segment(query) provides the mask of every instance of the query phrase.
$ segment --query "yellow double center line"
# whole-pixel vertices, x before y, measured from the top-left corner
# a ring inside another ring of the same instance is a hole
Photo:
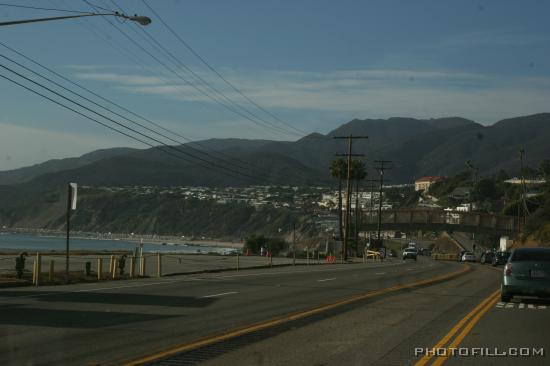
[[[469,333],[482,316],[497,302],[500,295],[500,290],[497,290],[485,299],[455,325],[430,351],[435,351],[433,352],[427,352],[414,366],[423,366],[429,363],[429,362],[437,353],[436,351],[445,347],[456,333],[460,331],[460,332],[456,337],[446,348],[446,352],[441,352],[445,355],[439,356],[433,361],[432,365],[439,365],[443,364],[451,353],[451,349],[456,348]]]
[[[123,365],[130,366],[136,366],[199,348],[247,334],[276,326],[281,324],[311,316],[346,305],[370,298],[397,291],[435,283],[441,281],[450,279],[466,273],[471,270],[471,265],[465,265],[460,270],[431,278],[373,291],[343,299],[332,303],[323,305],[304,311],[288,314],[277,318],[262,322],[249,325],[229,331],[225,333],[207,337],[171,348],[164,351],[127,362]]]

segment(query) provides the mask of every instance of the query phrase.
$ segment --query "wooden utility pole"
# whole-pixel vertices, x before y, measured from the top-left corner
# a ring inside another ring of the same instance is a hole
[[[521,175],[522,195],[522,207],[523,213],[522,218],[524,228],[526,224],[526,217],[529,213],[526,199],[527,193],[525,180],[524,173],[524,167],[523,160],[525,152],[525,150],[523,147],[519,150],[520,160],[520,171]]]
[[[374,163],[378,165],[374,168],[380,171],[379,190],[379,198],[378,216],[377,235],[377,239],[380,240],[381,236],[381,222],[382,200],[383,191],[384,177],[384,171],[390,169],[387,165],[392,162],[388,160],[375,160]]]
[[[352,147],[354,139],[367,139],[369,136],[354,136],[351,134],[348,136],[334,136],[335,139],[348,139],[348,154],[337,154],[337,156],[347,156],[347,184],[346,205],[345,220],[344,224],[345,226],[343,242],[343,249],[342,247],[343,254],[342,256],[343,260],[347,260],[348,256],[348,243],[350,235],[350,218],[351,208],[350,204],[351,188],[351,164],[352,156],[363,156],[359,154],[352,154]]]
[[[373,223],[374,200],[374,193],[375,183],[379,183],[379,179],[367,179],[363,181],[370,183],[369,184],[370,195],[369,210],[369,219],[368,223],[371,224]],[[369,230],[369,242],[370,244],[371,235]]]

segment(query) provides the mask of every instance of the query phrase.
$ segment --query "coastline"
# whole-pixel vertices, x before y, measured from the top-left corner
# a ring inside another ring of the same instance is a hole
[[[216,247],[238,249],[243,248],[244,243],[240,242],[213,240],[187,239],[182,237],[158,235],[132,235],[116,233],[108,233],[84,232],[76,231],[71,233],[71,239],[94,240],[117,241],[124,241],[138,244],[141,242],[148,244],[161,245],[186,245],[210,247]],[[66,233],[56,230],[20,228],[1,228],[0,233],[19,235],[25,235],[43,237],[50,237],[64,239]]]

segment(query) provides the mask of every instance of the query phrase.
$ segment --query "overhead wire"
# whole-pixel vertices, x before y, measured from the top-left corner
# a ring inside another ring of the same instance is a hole
[[[232,88],[236,92],[257,108],[281,123],[301,134],[308,134],[308,133],[281,119],[279,117],[268,110],[249,97],[226,78],[217,70],[202,56],[169,25],[145,0],[142,0],[143,3],[180,43],[194,55],[210,70],[214,73],[224,82]]]
[[[138,26],[139,30],[148,38],[146,40],[150,45],[153,41],[153,47],[157,47],[162,52],[174,61],[176,65],[190,73],[194,79],[194,80],[204,84],[208,88],[225,100],[233,106],[248,114],[254,118],[288,135],[296,135],[297,131],[293,131],[280,127],[273,123],[262,118],[245,107],[237,103],[202,77],[177,57],[142,27]],[[115,0],[110,0],[111,3],[121,11],[124,12],[126,11],[118,5]],[[301,137],[304,132],[298,131],[298,135]],[[137,34],[136,27],[130,28]],[[240,93],[239,89],[233,88],[238,92]],[[105,1],[101,0],[106,6]]]
[[[160,125],[143,116],[131,111],[126,108],[103,97],[83,86],[46,67],[4,44],[3,46],[52,73],[53,74],[112,105],[154,126],[183,139],[188,142],[187,146],[191,147],[190,145],[199,146],[194,150],[200,151],[207,155],[213,157],[213,154],[222,156],[225,158],[217,158],[223,161],[235,162],[240,164],[246,169],[252,168],[261,172],[278,175],[276,172],[270,172],[263,167],[248,161],[242,160],[235,156],[219,150],[213,149],[197,141],[192,140],[178,132],[167,129]],[[111,37],[104,38],[99,30],[97,32],[93,24],[84,23],[91,32],[97,37],[105,41],[115,50],[127,57],[135,64],[146,72],[151,76],[158,77],[156,73],[141,60],[133,52],[118,45],[111,44],[117,40]],[[287,175],[280,178],[288,179]],[[209,150],[213,153],[208,153]],[[102,8],[104,10],[111,10]],[[64,3],[64,0],[60,0]]]
[[[27,70],[41,77],[57,86],[62,88],[93,104],[114,114],[149,131],[175,142],[180,143],[180,142],[136,122],[99,104],[84,96],[64,87],[60,84],[29,69],[11,59],[7,58],[10,61]],[[175,147],[167,145],[161,141],[121,124],[114,120],[66,97],[20,74],[15,71],[15,74],[49,91],[62,98],[75,104],[116,124],[163,145],[171,149]],[[96,93],[75,83],[50,69],[49,69],[29,58],[8,47],[11,50],[26,58],[27,60],[39,65],[40,66],[69,82],[85,90],[95,96],[116,106],[117,107],[142,119],[144,118],[125,108],[102,97]],[[126,133],[122,134],[132,138],[151,147],[155,147],[153,144],[145,142],[141,139],[137,138]],[[174,134],[177,134],[149,120],[146,121],[164,130]],[[47,99],[66,108],[67,106],[46,96]],[[201,160],[206,163],[212,163],[212,162],[190,155],[193,158]],[[45,96],[39,92],[33,91],[36,94],[45,98]],[[3,78],[14,83],[14,80],[6,77]],[[3,66],[2,67],[13,73],[14,71]],[[219,165],[217,167],[222,169],[227,168]],[[68,109],[74,112],[76,111],[74,109],[69,107]],[[22,84],[16,82],[15,84],[24,87]],[[26,90],[32,91],[29,87],[25,87]],[[210,155],[205,152],[196,149],[196,150]],[[117,128],[113,130],[120,132]],[[238,174],[242,175],[242,173],[236,172]],[[79,113],[77,113],[84,116],[86,115]],[[98,121],[92,118],[93,121]],[[88,115],[86,118],[90,119]],[[113,129],[111,125],[109,128]],[[159,148],[163,151],[165,149]],[[4,43],[3,46],[7,47]],[[177,148],[176,150],[181,153]],[[105,126],[109,125],[101,124]]]
[[[155,142],[163,146],[160,150],[164,151],[165,148],[170,150],[200,161],[207,164],[207,165],[198,164],[206,168],[215,170],[214,167],[223,170],[228,174],[244,177],[257,181],[258,178],[241,172],[235,171],[226,167],[193,155],[188,152],[167,144],[160,140],[128,126],[88,107],[72,99],[67,97],[44,85],[31,79],[0,63],[0,67],[18,76],[23,79],[36,85],[59,97],[68,101],[87,111],[99,116],[119,126],[145,138]],[[197,162],[192,160],[182,159],[191,163],[197,164]],[[149,147],[156,147],[150,143],[147,143]],[[137,141],[144,142],[141,139]],[[171,154],[174,156],[180,156],[178,155]],[[49,97],[48,100],[53,101]],[[130,136],[129,134],[125,134],[126,136]],[[31,89],[27,88],[25,89],[29,90]],[[75,109],[69,109],[73,111]],[[9,80],[13,82],[10,78]],[[60,103],[55,103],[60,105]]]
[[[165,135],[140,123],[126,117],[80,94],[33,70],[10,58],[4,55],[0,54],[1,57],[36,75],[61,88],[115,115],[150,132],[154,133],[170,141],[178,144],[182,144],[182,142]],[[84,90],[102,100],[114,105],[130,114],[138,115],[127,109],[119,105],[112,102],[98,94],[82,86],[46,67],[38,63],[10,47],[0,41],[0,45],[14,52],[28,60],[38,65],[57,76],[70,83]],[[207,152],[195,148],[191,146],[187,146],[192,150],[205,154],[212,158],[220,160],[219,158],[213,156]],[[250,168],[239,165],[227,160],[222,160],[226,163],[238,169],[245,169]],[[171,132],[171,131],[152,121],[148,121],[152,124],[166,131]]]
[[[118,27],[110,20],[103,16],[102,18],[107,22],[126,38],[133,44],[156,61],[171,73],[188,85],[196,90],[201,94],[209,99],[222,106],[229,111],[238,115],[261,127],[267,128],[276,133],[285,135],[286,133],[275,127],[266,124],[253,118],[234,108],[233,106],[226,103],[218,97],[204,90],[188,80],[183,76],[152,53],[145,48],[123,30]],[[93,4],[86,0],[82,0],[91,7],[95,9]]]
[[[23,5],[6,3],[0,3],[0,6],[9,7],[22,8],[26,9],[39,10],[49,11],[62,12],[73,13],[86,14],[90,14],[90,12],[79,11],[66,9],[53,8],[49,8],[32,6]]]

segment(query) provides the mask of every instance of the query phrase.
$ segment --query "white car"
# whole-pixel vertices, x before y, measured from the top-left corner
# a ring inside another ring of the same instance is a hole
[[[474,254],[471,252],[466,251],[462,256],[461,261],[464,262],[476,262],[476,258]]]

